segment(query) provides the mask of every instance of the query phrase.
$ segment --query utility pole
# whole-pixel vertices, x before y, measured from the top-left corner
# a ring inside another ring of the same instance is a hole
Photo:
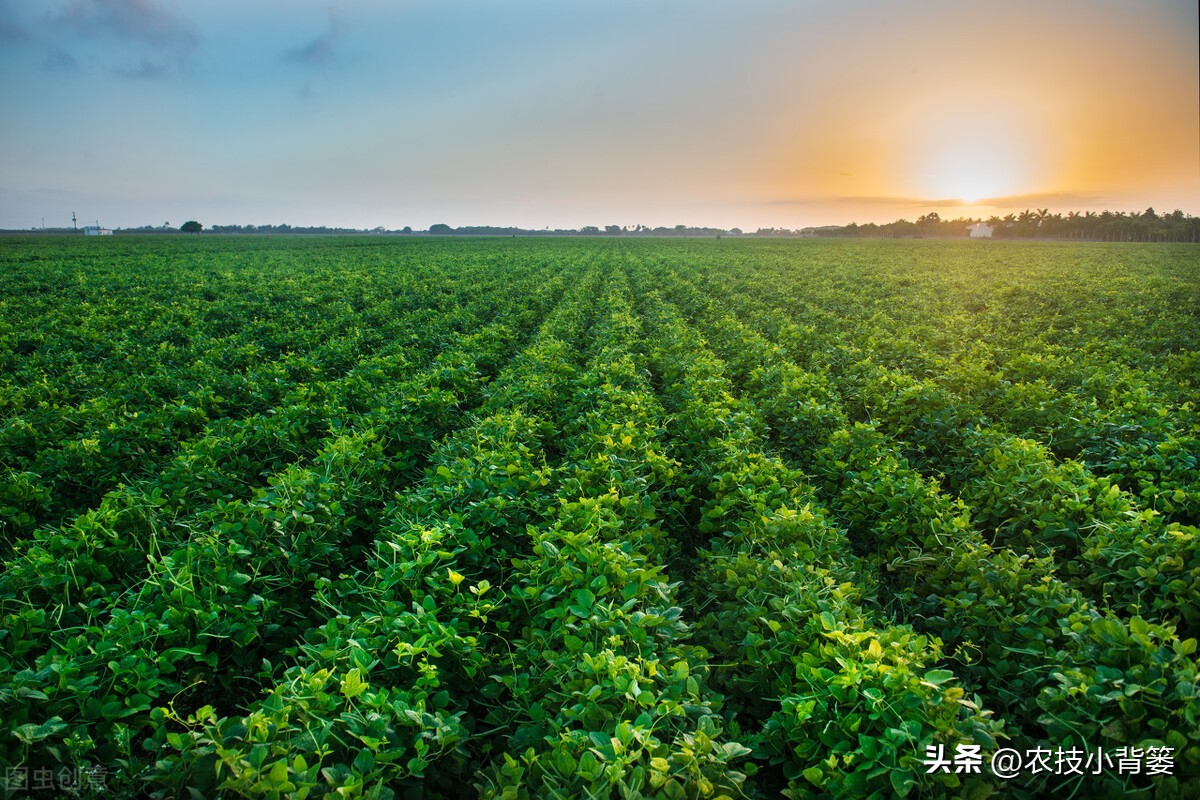
[[[72,218],[73,228],[77,233],[76,215],[74,211],[72,213]]]

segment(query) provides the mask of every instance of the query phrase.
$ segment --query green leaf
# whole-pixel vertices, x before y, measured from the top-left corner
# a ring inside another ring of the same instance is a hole
[[[375,765],[374,755],[370,749],[364,748],[357,755],[353,761],[352,766],[359,773],[365,775],[371,772]]]
[[[67,728],[61,717],[56,716],[40,724],[29,723],[20,726],[14,730],[14,734],[24,743],[29,744],[43,740]]]
[[[916,782],[911,772],[907,770],[893,769],[889,773],[889,777],[896,797],[906,797],[912,790],[916,786]]]
[[[940,686],[945,683],[954,679],[955,675],[952,671],[941,669],[934,669],[926,672],[923,678],[924,682],[936,686]]]
[[[340,691],[346,698],[351,699],[360,695],[368,689],[368,684],[361,679],[361,673],[359,668],[353,668],[347,674],[346,678],[341,681],[340,686]]]

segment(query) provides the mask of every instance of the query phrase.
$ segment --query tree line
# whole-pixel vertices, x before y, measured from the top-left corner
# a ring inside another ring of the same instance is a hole
[[[1001,217],[943,219],[935,212],[921,216],[915,222],[904,219],[885,224],[868,223],[800,229],[799,235],[825,237],[889,237],[900,238],[923,237],[954,238],[968,236],[972,225],[983,223],[991,227],[991,238],[1023,238],[1144,242],[1200,242],[1200,218],[1188,215],[1178,209],[1170,213],[1159,214],[1150,207],[1143,212],[1122,212],[1118,211],[1050,213],[1048,209],[1026,210],[1019,214],[1011,213]]]
[[[992,238],[1039,239],[1060,239],[1143,242],[1200,242],[1200,217],[1189,216],[1180,210],[1159,214],[1150,207],[1143,212],[1101,211],[1050,213],[1048,209],[1033,209],[985,219],[967,217],[944,219],[935,211],[911,220],[901,219],[885,224],[872,223],[798,228],[759,228],[751,233],[741,229],[678,225],[673,226],[617,225],[533,229],[513,226],[493,226],[473,225],[455,227],[445,224],[433,224],[426,230],[377,228],[361,229],[314,227],[294,227],[287,225],[218,225],[211,228],[214,233],[398,234],[403,235],[512,236],[730,237],[941,238],[964,238],[969,236],[971,226],[981,223],[989,225]]]
[[[534,229],[509,226],[452,226],[435,223],[426,230],[415,230],[409,226],[392,230],[381,226],[369,229],[321,226],[261,225],[213,225],[206,231],[218,234],[400,235],[529,236],[713,237],[792,238],[968,238],[972,226],[982,223],[988,226],[992,238],[1154,242],[1200,242],[1200,219],[1178,210],[1161,214],[1148,207],[1144,212],[1101,211],[1050,213],[1048,209],[1031,210],[983,219],[967,217],[943,220],[937,212],[929,212],[912,221],[904,219],[882,224],[874,223],[822,226],[793,229],[770,227],[747,232],[735,227],[729,229],[680,225],[652,227],[641,225],[583,226],[577,229],[550,228]],[[205,226],[190,220],[177,229],[168,225],[118,229],[114,232],[142,234],[186,232],[199,233]],[[48,233],[79,233],[72,229],[42,229],[33,230]]]

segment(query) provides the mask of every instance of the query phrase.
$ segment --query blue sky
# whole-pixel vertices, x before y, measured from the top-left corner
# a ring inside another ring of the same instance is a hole
[[[1195,3],[1176,0],[977,3],[915,2],[473,2],[199,2],[159,0],[0,1],[0,227],[62,226],[72,212],[107,225],[276,223],[427,228],[431,223],[573,227],[588,224],[787,226],[914,217],[928,210],[982,215],[1020,208],[1175,208],[1200,214],[1200,146]]]

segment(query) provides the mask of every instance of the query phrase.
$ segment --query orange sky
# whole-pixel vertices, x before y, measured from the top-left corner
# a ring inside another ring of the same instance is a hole
[[[984,215],[1045,206],[1060,209],[1145,208],[1200,210],[1200,145],[1196,7],[1194,3],[1046,3],[1036,6],[967,4],[941,18],[931,13],[842,18],[820,53],[799,58],[783,52],[779,70],[801,85],[812,82],[801,66],[811,60],[846,64],[838,76],[818,78],[804,105],[794,108],[769,149],[791,153],[782,164],[764,164],[757,186],[784,205],[837,208],[841,214],[875,219],[916,214],[933,207],[950,214]],[[936,4],[917,4],[913,7],[930,12]]]

